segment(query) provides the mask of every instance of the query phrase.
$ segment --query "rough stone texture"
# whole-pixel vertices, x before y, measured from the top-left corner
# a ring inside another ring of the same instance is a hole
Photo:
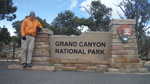
[[[62,70],[67,71],[76,71],[78,69],[74,66],[64,66],[63,65]]]
[[[60,71],[62,71],[64,66],[64,64],[54,64],[55,68],[55,70]]]
[[[34,64],[32,65],[49,65],[49,62],[46,61],[42,62],[43,61],[39,62],[33,62],[35,61],[31,62]]]
[[[149,72],[148,69],[144,68],[138,68],[138,72],[144,73],[148,73]]]
[[[55,67],[53,66],[45,66],[41,65],[43,66],[38,65],[37,66],[33,66],[30,68],[25,68],[28,70],[41,70],[44,71],[42,70],[49,71],[55,71]]]
[[[112,73],[116,72],[119,72],[119,69],[115,68],[110,68],[109,67],[108,72],[114,72]]]
[[[150,66],[150,61],[143,61],[144,66]]]
[[[122,24],[132,24],[130,25],[135,24],[136,24],[135,20],[131,19],[122,20],[118,19],[113,19],[110,25],[114,25],[115,23],[115,25]]]
[[[79,60],[80,59],[65,59],[55,58],[51,57],[49,60],[49,63],[60,64],[97,64],[106,65],[110,65],[110,61],[98,61],[92,62],[85,60],[83,62],[83,59]]]
[[[17,70],[15,69],[20,70],[36,70],[49,71],[55,71],[55,66],[49,66],[39,65],[35,65],[30,68],[23,68],[23,66],[18,64],[13,64],[15,65],[8,65],[8,69],[12,69]]]
[[[129,37],[130,39],[128,43],[122,43],[120,39],[119,40],[119,36],[116,31],[117,31],[117,27],[118,29],[121,25],[126,24],[130,25],[133,31],[134,31],[134,29],[135,21],[133,20],[113,20],[111,24],[113,36],[114,36],[116,37],[113,37],[112,42],[112,55],[119,55],[117,54],[121,55],[119,54],[124,55],[134,55],[138,56],[137,49],[137,45],[136,41],[135,32],[133,32],[132,36]],[[124,50],[124,48],[130,48],[130,50]]]
[[[118,69],[119,69],[120,72],[139,72],[139,71],[143,72],[144,70],[142,71],[141,67],[143,67],[142,63],[141,65],[140,63],[140,59],[138,59],[138,54],[137,50],[138,52],[137,46],[135,32],[134,33],[135,29],[134,30],[135,21],[130,19],[129,19],[125,20],[112,20],[111,24],[113,37],[112,42],[112,60],[111,67]],[[122,25],[124,25],[125,24],[129,25],[130,28],[132,28],[133,33],[129,38],[129,42],[127,43],[122,43],[120,39],[119,40],[119,35],[117,33],[117,29]],[[111,69],[110,70],[111,72]]]
[[[31,58],[33,58],[32,62],[48,62],[49,57],[47,56],[43,56],[35,57],[35,56]]]
[[[15,70],[16,69],[23,70],[23,67],[22,66],[17,64],[12,64],[14,65],[8,65],[8,69],[14,69]]]
[[[83,70],[87,70],[88,65],[82,64],[76,64],[77,69],[78,71]]]
[[[39,32],[35,39],[35,46],[33,54],[33,59],[32,60],[33,64],[37,64],[35,65],[39,64],[43,64],[41,65],[46,64],[44,65],[48,64],[48,61],[50,57],[50,48],[49,44],[50,46],[49,38],[51,34],[53,34],[51,31],[45,28],[43,28],[41,32]]]

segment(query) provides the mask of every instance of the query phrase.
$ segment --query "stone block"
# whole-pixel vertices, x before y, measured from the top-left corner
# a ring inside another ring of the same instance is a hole
[[[128,43],[122,43],[122,41],[118,38],[114,39],[112,39],[112,43],[115,44],[120,43],[118,45],[124,44],[122,45],[132,43],[136,44],[136,39],[130,39],[129,38]]]
[[[57,64],[61,63],[61,59],[57,58],[52,58],[52,57],[48,59],[48,62],[51,63],[57,63],[55,64],[59,63]]]
[[[143,73],[148,73],[149,72],[147,68],[138,68],[138,72]]]
[[[33,65],[49,65],[49,62],[45,61],[47,62],[32,62]]]
[[[119,39],[120,38],[117,32],[113,32],[112,39]],[[136,39],[136,37],[137,36],[133,35],[128,38],[132,39]]]
[[[137,55],[112,55],[112,57],[113,59],[117,57],[135,57],[136,59]]]
[[[144,66],[150,66],[150,61],[145,61],[143,62]]]
[[[48,45],[50,43],[48,42],[35,42],[35,45]]]
[[[88,65],[84,64],[77,64],[74,66],[76,66],[78,71],[83,70],[87,70]]]
[[[56,71],[62,71],[63,70],[64,64],[54,64]]]
[[[50,36],[46,33],[39,33],[36,37],[36,38],[43,37],[48,37]]]
[[[112,50],[137,50],[137,46],[124,47],[123,45],[112,45]]]
[[[140,72],[140,70],[139,72],[140,68],[142,73],[142,68],[143,66],[139,63],[127,63],[129,64],[124,64],[124,67],[121,67],[120,70],[121,72],[134,73]]]
[[[136,55],[137,54],[135,50],[113,50],[112,53],[114,55]]]
[[[34,51],[33,54],[33,56],[49,56],[50,52],[49,54],[49,51]]]
[[[133,47],[136,51],[137,49],[137,44],[133,43],[124,44],[120,43],[112,43],[112,46],[121,46],[123,48],[127,48],[125,49],[130,48],[132,49]]]
[[[140,59],[138,58],[134,58],[130,57],[132,58],[126,57],[115,57],[114,59],[113,57],[113,62],[116,63],[139,63],[140,61]]]
[[[129,24],[133,25],[136,24],[136,21],[132,19],[121,20],[117,19],[119,20],[116,19],[114,20],[112,20],[110,25],[118,25],[125,24]]]
[[[129,58],[128,61],[128,63],[140,63],[140,59],[138,58]]]
[[[128,58],[126,57],[115,57],[117,58],[113,58],[113,62],[116,63],[127,63],[128,62]]]
[[[71,63],[67,63],[63,65],[66,67],[71,67],[75,65]]]
[[[36,38],[35,41],[38,42],[48,42],[49,40],[49,38]]]
[[[42,32],[41,30],[40,35],[41,33],[45,33],[51,35],[53,34],[53,31],[49,30],[51,29],[46,28],[42,28]]]
[[[108,65],[97,65],[96,68],[97,66],[96,71],[99,72],[107,72],[108,70]]]
[[[46,56],[44,57],[32,57],[32,61],[35,62],[48,62],[48,61],[50,57]]]
[[[61,63],[73,63],[71,64],[76,63],[77,63],[77,60],[75,59],[61,59]]]
[[[63,69],[65,71],[77,71],[77,68],[74,66],[64,66]]]
[[[8,65],[8,69],[15,70],[23,70],[23,66],[19,64],[11,64],[13,65]]]
[[[49,53],[33,53],[33,57],[38,57],[45,56],[49,56]]]
[[[33,56],[50,56],[50,54],[49,50],[43,49],[39,50],[41,49],[35,49],[33,53]]]
[[[111,54],[116,55],[128,55],[128,52],[120,51],[119,53],[119,50],[116,50],[111,52],[113,53]],[[133,52],[132,54],[134,54]]]
[[[36,48],[35,47],[34,52],[46,52],[44,51],[49,52],[49,48]]]
[[[96,71],[97,67],[95,66],[88,66],[87,69],[88,70]]]
[[[111,67],[116,68],[122,69],[131,68],[137,68],[135,69],[143,67],[143,64],[139,63],[112,63]]]
[[[53,66],[45,66],[35,65],[37,66],[33,66],[30,68],[26,68],[24,69],[30,70],[34,70],[47,71],[55,71],[55,67]]]
[[[44,44],[42,45],[35,45],[35,48],[41,49],[42,48],[49,48],[49,44]]]
[[[136,68],[127,68],[123,69],[120,69],[120,72],[127,73],[137,73],[138,71],[138,69]]]
[[[115,72],[120,72],[120,70],[116,68],[108,68],[108,72],[117,73]]]
[[[113,68],[117,68],[118,69],[125,66],[124,65],[123,63],[112,63],[111,66]]]
[[[63,70],[64,64],[54,64],[56,70]]]
[[[63,66],[55,66],[55,70],[58,71],[62,71],[63,70]]]

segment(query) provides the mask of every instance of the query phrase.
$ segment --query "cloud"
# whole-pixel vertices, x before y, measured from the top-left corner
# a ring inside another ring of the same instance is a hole
[[[83,12],[88,12],[84,9],[87,8],[85,9],[90,10],[90,6],[92,5],[90,5],[92,1],[101,1],[101,3],[106,5],[107,7],[112,8],[112,18],[116,19],[120,18],[119,15],[119,14],[123,15],[123,13],[119,7],[116,6],[120,4],[119,3],[123,0],[87,0],[83,1],[80,5],[80,10]]]
[[[96,0],[87,0],[83,1],[80,5],[80,7],[81,11],[86,12],[88,12],[85,10],[90,10],[91,5],[90,5],[92,1],[98,1]]]
[[[70,10],[72,10],[77,6],[78,2],[78,0],[71,0]]]

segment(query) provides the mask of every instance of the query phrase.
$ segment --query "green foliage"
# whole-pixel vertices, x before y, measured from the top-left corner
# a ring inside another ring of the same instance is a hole
[[[1,28],[0,31],[0,43],[5,45],[9,44],[10,40],[10,34],[7,29],[8,28]]]
[[[47,23],[46,19],[42,19],[39,17],[36,18],[41,22],[41,23],[44,29],[45,28],[49,28],[51,26]]]
[[[56,17],[52,23],[52,27],[51,28],[54,32],[54,34],[61,34],[70,35],[75,34],[73,35],[78,35],[82,32],[77,28],[79,26],[78,22],[76,22],[78,17],[74,15],[74,13],[70,11],[67,10],[67,11],[59,13],[57,17]]]
[[[83,25],[88,26],[91,31],[109,31],[110,29],[109,25],[111,20],[110,19],[112,9],[110,8],[108,8],[103,4],[99,1],[93,1],[91,4],[90,11],[86,11],[89,13],[90,17],[88,19],[82,18],[80,18],[74,15],[74,13],[70,11],[67,11],[59,13],[57,17],[56,17],[52,23],[51,29],[54,31],[54,34],[58,34],[73,35],[71,34],[77,35],[81,34],[81,30],[76,27],[78,27]]]
[[[14,27],[16,32],[14,33],[16,33],[16,37],[12,37],[12,41],[17,43],[19,48],[21,45],[21,35],[20,30],[22,21],[16,21],[12,23],[13,29]]]
[[[88,25],[92,32],[93,31],[109,31],[110,30],[109,27],[110,29],[109,25],[111,20],[110,21],[111,13],[112,9],[107,7],[99,1],[92,1],[90,9],[90,11],[88,11],[88,12],[90,16],[89,19],[89,23],[91,24],[88,24]]]
[[[124,0],[124,1],[120,3],[119,7],[121,8],[124,13],[124,15],[125,15],[127,19],[135,19],[137,23],[136,24],[136,30],[139,32],[143,31],[143,28],[146,27],[147,27],[147,23],[149,22],[150,18],[150,10],[149,12],[150,8],[150,2],[149,4],[148,0]]]
[[[12,42],[14,46],[15,44],[15,47],[21,47],[21,42],[20,37],[16,36],[12,36],[11,38],[11,42]]]
[[[135,19],[136,21],[135,29],[136,33],[136,36],[138,40],[137,39],[138,44],[138,48],[140,56],[141,55],[149,55],[145,53],[148,53],[150,49],[148,51],[147,49],[147,45],[148,47],[149,43],[147,43],[149,39],[146,38],[148,37],[146,37],[144,28],[146,28],[148,26],[150,18],[150,2],[149,4],[148,0],[123,0],[120,4],[119,6],[123,12],[126,18],[129,19]]]
[[[15,31],[17,32],[15,32],[17,36],[22,36],[20,34],[20,30],[22,21],[16,21],[12,23],[13,28],[15,28]]]
[[[14,13],[16,12],[17,8],[16,6],[13,6],[13,4],[12,0],[0,0],[0,20],[2,20],[6,18],[9,22],[10,21],[16,18],[16,15]]]

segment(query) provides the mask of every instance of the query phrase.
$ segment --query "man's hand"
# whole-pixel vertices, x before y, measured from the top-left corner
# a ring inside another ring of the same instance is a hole
[[[23,40],[27,40],[26,39],[25,35],[24,37],[22,37]]]
[[[43,30],[41,28],[37,28],[37,32],[41,32]]]

